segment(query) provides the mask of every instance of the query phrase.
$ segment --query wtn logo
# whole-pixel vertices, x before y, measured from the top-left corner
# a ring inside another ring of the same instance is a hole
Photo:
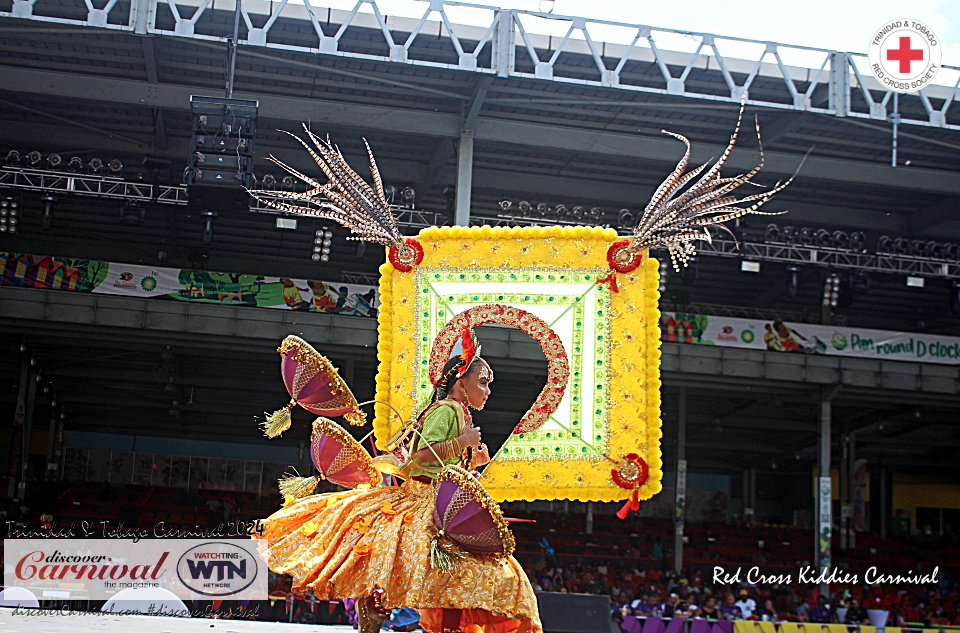
[[[194,581],[202,578],[209,581],[215,569],[217,573],[215,580],[222,581],[225,577],[232,580],[237,576],[243,579],[247,578],[247,560],[240,560],[239,565],[230,561],[215,561],[203,560],[199,561],[187,560],[187,565],[191,576]]]

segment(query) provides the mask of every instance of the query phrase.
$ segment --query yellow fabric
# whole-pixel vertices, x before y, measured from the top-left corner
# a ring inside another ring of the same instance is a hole
[[[859,628],[859,633],[876,633],[876,627],[868,625],[860,625]]]
[[[799,629],[796,623],[792,622],[781,622],[779,628],[779,633],[799,633]]]
[[[428,445],[443,442],[459,436],[461,432],[461,423],[458,415],[453,405],[439,403],[425,414],[421,431],[422,440],[416,436],[414,444],[415,448],[411,454],[416,454],[417,450],[424,448]],[[411,476],[421,475],[436,478],[437,474],[426,471],[414,466],[411,470]],[[443,460],[442,465],[457,464],[462,459],[459,455]],[[423,462],[424,466],[439,467],[442,463],[432,460]]]
[[[757,623],[759,626],[761,633],[777,633],[774,623],[770,621],[758,621]]]
[[[662,491],[660,394],[659,263],[644,251],[642,265],[629,273],[613,273],[606,258],[609,247],[619,238],[614,230],[597,227],[482,227],[429,227],[416,236],[424,250],[423,262],[411,272],[398,271],[389,262],[380,267],[380,309],[378,313],[378,366],[376,398],[391,405],[409,418],[422,383],[416,380],[417,362],[425,362],[418,351],[422,341],[414,339],[418,321],[424,316],[415,312],[418,287],[417,270],[449,271],[488,268],[542,269],[565,275],[572,267],[596,273],[597,287],[609,293],[610,332],[604,335],[610,351],[610,379],[601,397],[589,399],[606,412],[609,457],[616,462],[633,453],[641,456],[649,467],[648,480],[637,490],[642,501]],[[611,479],[612,462],[602,458],[582,459],[563,455],[533,460],[494,460],[485,470],[481,481],[495,500],[571,499],[585,501],[616,501],[630,498],[634,491],[617,486]],[[382,448],[403,426],[388,406],[377,404],[374,425],[378,446]],[[517,303],[516,307],[537,313],[538,306]],[[613,292],[612,283],[599,280],[612,275],[618,290]],[[556,320],[547,311],[540,316],[549,322]],[[437,318],[448,321],[452,313]]]
[[[755,623],[753,621],[739,620],[734,621],[733,629],[734,633],[755,633],[756,631]]]
[[[812,623],[806,623],[801,625],[802,633],[824,633],[823,628],[820,624]]]
[[[901,631],[901,627],[884,627],[884,633],[902,633]]]
[[[827,629],[828,633],[849,633],[849,629],[843,624],[835,623],[827,624]]]
[[[446,573],[434,569],[430,562],[430,546],[435,530],[433,524],[434,486],[410,480],[403,485],[317,495],[289,504],[263,521],[264,531],[260,554],[273,572],[293,576],[293,593],[313,591],[319,599],[344,599],[368,595],[377,587],[384,588],[383,605],[388,608],[411,607],[417,609],[476,609],[473,633],[499,633],[504,630],[502,621],[483,626],[484,612],[520,621],[517,633],[542,632],[535,594],[521,566],[511,557],[502,561],[467,554],[454,571]]]

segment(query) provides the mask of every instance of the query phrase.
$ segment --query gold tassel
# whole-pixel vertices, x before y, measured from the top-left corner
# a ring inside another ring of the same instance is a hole
[[[289,496],[298,499],[311,495],[320,481],[320,477],[316,476],[309,477],[289,476],[279,479],[279,488],[281,495],[285,498]]]
[[[261,423],[261,427],[265,435],[269,438],[275,438],[291,427],[292,421],[291,410],[296,404],[296,400],[291,398],[291,401],[284,407],[270,414],[266,414],[266,419]]]
[[[444,532],[441,530],[435,538],[431,541],[430,550],[430,555],[431,565],[436,569],[442,572],[449,572],[456,568],[460,560],[465,558],[463,552],[446,542]]]
[[[353,426],[362,426],[366,424],[367,420],[366,414],[363,411],[357,410],[355,411],[346,413],[343,417]]]

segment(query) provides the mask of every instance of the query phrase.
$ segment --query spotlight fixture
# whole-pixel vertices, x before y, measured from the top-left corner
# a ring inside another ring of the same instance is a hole
[[[56,169],[61,165],[62,161],[62,157],[58,154],[50,154],[47,158],[47,162],[48,166],[52,169]]]
[[[833,246],[840,249],[847,249],[849,246],[849,236],[843,231],[838,230],[834,231],[832,236]]]
[[[73,156],[68,162],[67,166],[70,171],[76,173],[82,171],[83,167],[83,162],[81,158],[77,156]]]
[[[918,239],[910,240],[909,251],[909,255],[917,257],[921,257],[925,255],[925,249],[926,245],[923,241]]]
[[[539,203],[536,207],[537,214],[541,217],[545,217],[548,213],[549,209],[548,205],[544,203]]]
[[[745,272],[758,273],[760,272],[760,262],[756,261],[742,260],[741,263],[741,271]]]
[[[934,241],[928,241],[925,245],[924,249],[926,257],[937,259],[942,258],[943,254],[943,250],[942,246],[938,243]]]
[[[264,187],[271,188],[276,185],[276,178],[271,174],[267,174],[262,178],[262,183]]]
[[[618,216],[618,225],[622,228],[627,228],[631,227],[635,224],[635,220],[633,214],[629,209],[624,208],[620,210]]]
[[[7,154],[5,160],[6,165],[13,166],[19,165],[21,161],[20,153],[16,150],[10,150]]]
[[[907,255],[909,252],[909,241],[904,238],[896,238],[893,243],[893,252],[899,255]]]
[[[923,288],[925,284],[925,281],[923,277],[907,276],[906,279],[906,286],[910,287]]]
[[[329,261],[329,256],[331,251],[333,232],[326,227],[323,227],[315,232],[315,239],[311,259],[316,262],[320,261],[325,262]]]
[[[9,196],[4,196],[0,198],[0,233],[16,233],[18,221],[18,203],[16,198]]]
[[[408,186],[403,188],[400,193],[402,199],[406,202],[412,202],[415,198],[415,190],[411,187]]]
[[[884,235],[878,239],[877,248],[878,252],[886,254],[889,254],[893,252],[893,239],[888,236]]]
[[[393,185],[387,185],[384,189],[384,193],[387,200],[392,203],[397,193],[397,188]]]
[[[499,208],[503,211],[507,211],[512,207],[512,203],[509,199],[504,199],[499,202]]]
[[[849,235],[848,249],[858,252],[862,252],[865,250],[866,236],[862,231],[853,231]]]
[[[566,206],[562,204],[557,204],[554,210],[558,218],[564,218],[568,216],[570,210]]]
[[[582,206],[575,206],[572,211],[573,217],[578,220],[584,217],[585,211]]]
[[[777,242],[781,241],[781,234],[779,226],[777,224],[771,223],[766,228],[764,241]]]
[[[102,170],[104,165],[103,161],[99,158],[95,157],[88,163],[89,170],[93,173],[100,173]]]
[[[796,242],[798,235],[797,229],[792,226],[788,225],[783,227],[781,237],[782,241],[788,244],[792,244]]]
[[[945,243],[942,249],[944,258],[955,261],[960,259],[960,248],[957,244],[951,243]]]
[[[806,246],[810,246],[814,244],[815,238],[814,229],[807,227],[800,228],[798,240],[799,244]]]
[[[34,150],[29,153],[27,157],[27,160],[30,166],[37,166],[41,162],[42,156],[39,151]]]
[[[838,304],[840,283],[840,276],[836,273],[832,273],[826,277],[824,287],[822,303],[824,307],[836,308]]]
[[[111,174],[117,175],[121,173],[123,168],[122,162],[118,159],[114,158],[108,164],[108,169]]]
[[[292,176],[288,175],[282,178],[281,183],[283,188],[291,191],[294,187],[294,180]]]
[[[599,220],[602,216],[602,210],[598,207],[592,207],[589,211],[589,215],[591,219],[595,220]]]
[[[828,247],[833,246],[832,236],[831,236],[830,232],[824,229],[818,229],[814,235],[814,243],[819,247]]]
[[[527,200],[523,200],[519,202],[518,207],[521,213],[526,214],[532,209],[531,205]]]

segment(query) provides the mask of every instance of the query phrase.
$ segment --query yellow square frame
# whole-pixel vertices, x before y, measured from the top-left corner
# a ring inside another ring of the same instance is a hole
[[[614,501],[629,498],[634,490],[616,486],[610,474],[627,455],[637,454],[648,466],[648,478],[638,490],[639,499],[648,499],[662,490],[659,351],[660,339],[658,302],[659,263],[644,256],[640,267],[626,273],[613,272],[608,262],[608,251],[618,237],[614,230],[595,227],[514,227],[429,227],[416,237],[423,249],[423,260],[409,272],[400,271],[387,261],[381,268],[376,397],[409,416],[424,405],[424,345],[433,345],[432,332],[420,332],[420,318],[428,315],[418,309],[419,282],[417,273],[489,271],[536,271],[552,278],[577,270],[581,280],[588,279],[607,311],[603,322],[607,363],[596,383],[597,392],[603,394],[597,439],[603,438],[600,446],[576,455],[556,447],[556,456],[533,446],[531,459],[496,457],[483,473],[482,482],[490,494],[499,501],[542,500]],[[376,405],[374,427],[380,449],[402,426],[386,405]],[[538,307],[530,297],[511,297],[515,300],[492,301],[538,314]],[[456,306],[439,315],[430,313],[430,325],[450,320],[457,312]],[[516,446],[526,446],[516,433],[503,445],[516,454]],[[571,372],[583,369],[597,370],[571,365]],[[552,419],[543,428],[557,428]]]

